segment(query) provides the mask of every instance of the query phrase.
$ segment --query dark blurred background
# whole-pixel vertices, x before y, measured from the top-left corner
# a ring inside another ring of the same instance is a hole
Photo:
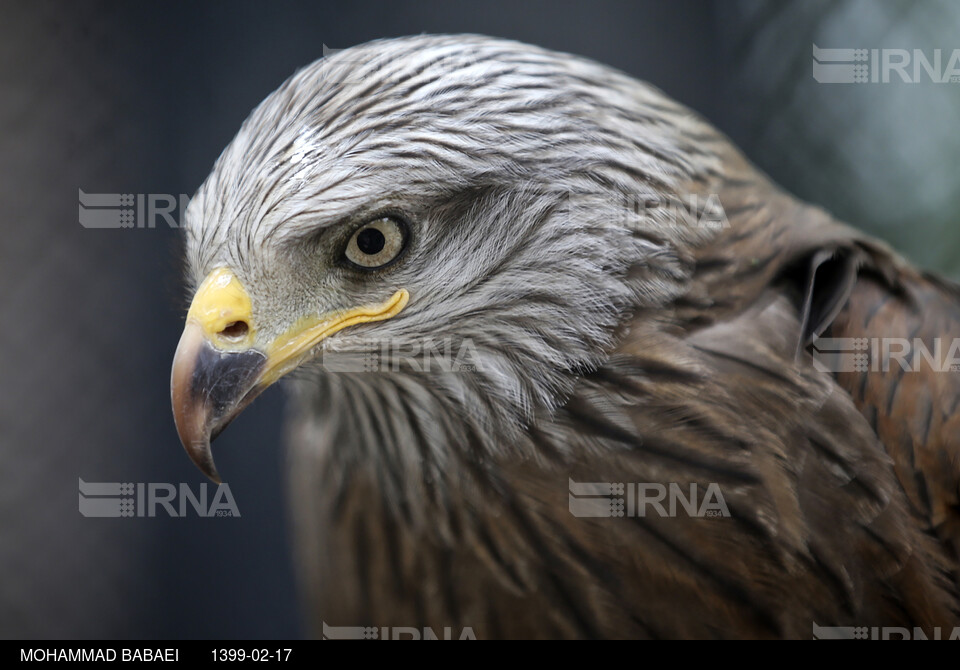
[[[178,234],[161,220],[156,228],[88,230],[78,222],[78,192],[193,194],[250,110],[296,69],[323,55],[323,46],[339,49],[379,37],[431,32],[475,32],[508,37],[590,57],[647,80],[715,122],[782,186],[887,240],[920,265],[960,277],[960,83],[821,84],[812,79],[811,47],[943,49],[945,61],[960,44],[960,3],[804,0],[792,2],[448,2],[251,2],[215,3],[35,2],[2,0],[0,4],[0,483],[0,637],[288,637],[302,634],[290,561],[280,438],[283,392],[269,391],[219,439],[216,456],[239,508],[241,518],[84,518],[78,511],[78,479],[95,482],[184,482],[197,491],[203,480],[179,446],[169,411],[169,366],[187,302],[179,286]]]

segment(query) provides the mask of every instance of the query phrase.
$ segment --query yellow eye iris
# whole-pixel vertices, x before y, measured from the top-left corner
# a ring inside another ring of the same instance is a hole
[[[386,265],[395,259],[403,249],[406,239],[406,228],[399,220],[387,217],[383,217],[369,222],[356,231],[349,241],[345,251],[346,258],[359,267],[373,269]]]

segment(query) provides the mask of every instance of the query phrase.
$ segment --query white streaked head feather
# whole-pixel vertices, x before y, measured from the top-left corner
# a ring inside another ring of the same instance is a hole
[[[416,341],[427,337],[469,339],[480,357],[477,374],[412,375],[386,380],[363,374],[334,379],[319,369],[308,376],[308,394],[333,394],[319,405],[332,426],[350,423],[351,441],[383,439],[384,432],[370,428],[378,413],[349,407],[355,402],[410,403],[439,436],[446,423],[430,413],[454,412],[489,440],[488,449],[505,448],[534,416],[561,403],[582,371],[600,364],[613,342],[615,329],[632,309],[661,303],[679,292],[689,270],[677,256],[677,247],[711,232],[669,221],[669,205],[719,171],[714,130],[652,88],[591,61],[507,41],[474,36],[425,36],[373,42],[338,53],[301,69],[253,111],[192,202],[186,216],[188,273],[194,286],[217,265],[231,266],[247,287],[266,335],[281,332],[300,315],[382,300],[399,287],[411,292],[410,306],[392,320],[340,331],[326,346],[347,348],[379,341]],[[387,271],[359,278],[339,269],[334,260],[339,230],[387,209],[401,214],[412,222],[413,240],[403,261]],[[637,202],[662,202],[664,209],[637,211]],[[419,438],[398,424],[402,442]],[[428,448],[439,454],[445,448],[440,437]],[[336,429],[320,430],[332,440]]]

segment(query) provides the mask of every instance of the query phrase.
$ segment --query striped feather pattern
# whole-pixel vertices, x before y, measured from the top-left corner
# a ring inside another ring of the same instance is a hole
[[[332,373],[316,362],[303,368],[292,385],[289,423],[291,498],[305,600],[317,626],[471,627],[478,637],[810,637],[813,625],[953,626],[958,623],[958,377],[835,376],[815,370],[805,349],[811,335],[960,337],[957,290],[915,271],[890,250],[777,189],[709,125],[647,85],[581,58],[477,36],[424,36],[375,42],[338,53],[299,71],[253,112],[194,199],[187,214],[189,282],[195,286],[214,266],[229,265],[249,290],[263,337],[277,335],[302,315],[373,301],[402,286],[411,292],[410,306],[391,321],[341,331],[315,353],[376,347],[381,371]],[[730,516],[576,518],[568,509],[568,481],[719,485]],[[385,211],[411,221],[413,242],[401,261],[388,270],[359,277],[336,265],[338,244],[355,223]],[[419,343],[430,336],[476,351],[476,371],[424,371],[416,356],[390,358],[396,343]],[[711,195],[722,204],[722,225],[700,225]],[[822,303],[844,308],[837,318],[811,310]]]

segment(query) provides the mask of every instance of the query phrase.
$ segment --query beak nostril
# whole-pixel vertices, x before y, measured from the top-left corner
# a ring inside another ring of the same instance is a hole
[[[244,338],[249,331],[249,327],[247,323],[243,321],[234,321],[226,326],[220,331],[219,335],[232,340],[239,340]]]

